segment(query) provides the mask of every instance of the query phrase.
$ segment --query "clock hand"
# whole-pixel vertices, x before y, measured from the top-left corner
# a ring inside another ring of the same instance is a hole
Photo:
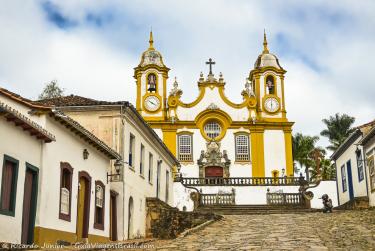
[[[150,100],[149,102],[154,105],[157,105],[155,103]]]

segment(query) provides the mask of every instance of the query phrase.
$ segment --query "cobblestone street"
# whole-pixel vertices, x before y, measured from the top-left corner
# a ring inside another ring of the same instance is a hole
[[[158,250],[375,250],[375,210],[365,210],[363,211],[337,211],[332,214],[314,213],[292,214],[256,215],[226,215],[223,220],[214,223],[185,237],[181,237],[174,240],[162,240],[151,244]]]

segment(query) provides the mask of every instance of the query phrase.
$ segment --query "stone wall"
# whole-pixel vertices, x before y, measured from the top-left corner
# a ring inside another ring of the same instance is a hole
[[[147,198],[146,201],[147,210],[146,225],[146,237],[150,238],[154,238],[169,239],[175,238],[186,229],[192,228],[205,222],[211,220],[217,220],[223,217],[212,213],[187,212],[181,211],[174,207],[170,206],[164,202],[156,198]]]

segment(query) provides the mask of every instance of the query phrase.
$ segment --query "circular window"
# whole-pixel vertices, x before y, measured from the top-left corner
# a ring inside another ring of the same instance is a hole
[[[204,129],[205,134],[210,138],[213,139],[219,136],[221,132],[221,127],[218,122],[212,121],[205,124]]]

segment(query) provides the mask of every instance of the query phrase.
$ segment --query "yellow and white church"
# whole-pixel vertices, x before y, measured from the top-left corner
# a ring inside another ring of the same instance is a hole
[[[244,88],[241,94],[243,99],[242,103],[235,103],[229,100],[224,93],[226,85],[222,73],[215,77],[212,71],[213,59],[205,63],[209,65],[209,74],[205,77],[201,72],[197,85],[200,94],[192,103],[183,102],[183,93],[175,79],[173,85],[169,89],[167,84],[169,68],[164,64],[162,54],[154,48],[152,32],[150,32],[149,47],[142,55],[138,66],[134,68],[137,88],[137,94],[136,107],[138,111],[175,155],[181,163],[181,173],[183,177],[201,178],[232,177],[276,177],[293,176],[292,143],[292,130],[293,122],[288,121],[287,117],[284,90],[284,76],[286,72],[281,66],[277,57],[269,51],[266,37],[264,33],[263,51],[256,60],[254,66],[250,71]]]

